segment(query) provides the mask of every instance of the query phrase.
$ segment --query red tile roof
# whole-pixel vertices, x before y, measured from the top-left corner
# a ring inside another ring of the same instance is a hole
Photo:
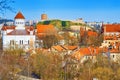
[[[80,28],[80,36],[83,36],[87,35],[88,37],[93,36],[98,36],[98,33],[94,31],[90,30],[85,30],[84,28]]]
[[[57,46],[53,46],[51,47],[58,51],[64,51],[69,50],[73,50],[77,49],[77,46],[72,46],[60,45],[55,45]]]
[[[52,46],[52,48],[60,52],[62,51],[66,51],[65,50],[61,45],[56,45],[58,46]]]
[[[120,24],[107,24],[102,26],[104,26],[104,32],[120,32]]]
[[[54,25],[45,25],[37,24],[37,33],[45,33],[54,32],[55,30],[56,29],[52,26]]]
[[[97,32],[91,31],[89,31],[87,32],[88,36],[98,36]]]
[[[13,30],[13,31],[7,34],[8,35],[30,35],[30,32],[26,30]]]
[[[71,56],[74,58],[78,59],[78,60],[82,57],[86,55],[95,55],[99,53],[100,49],[98,47],[96,48],[92,47],[88,47],[86,48],[81,48],[73,53]]]
[[[1,30],[13,29],[15,29],[15,26],[3,26]]]
[[[30,31],[33,31],[34,29],[34,27],[32,26],[25,26],[25,30],[17,30],[16,31],[15,26],[3,26],[1,30],[4,30],[2,31],[7,30],[14,30],[11,32],[6,34],[9,35],[30,35]],[[35,32],[33,32],[33,35],[35,35]]]
[[[25,26],[25,29],[31,31],[35,30],[34,29],[34,26]]]
[[[18,12],[14,19],[25,19],[25,18],[21,12]]]
[[[7,30],[6,26],[3,26],[1,30],[6,31]]]
[[[87,55],[93,55],[93,56],[102,52],[105,53],[106,53],[108,52],[108,48],[106,47],[100,48],[98,47],[94,48],[96,47],[89,47],[87,48],[81,48],[73,53],[71,56],[71,57],[76,59],[79,60],[84,56]],[[112,49],[111,48],[110,53],[117,53],[115,54],[120,53],[120,50],[117,48],[119,47]],[[119,44],[118,43],[118,45],[119,45]]]
[[[37,36],[41,38],[44,36],[49,35],[55,35],[56,33],[56,31],[53,25],[45,25],[37,24]]]
[[[64,45],[66,46],[62,46],[68,50],[74,50],[78,48],[78,46],[68,46]]]

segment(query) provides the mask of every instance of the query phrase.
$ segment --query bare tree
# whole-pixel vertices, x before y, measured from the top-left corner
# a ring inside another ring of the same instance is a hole
[[[4,14],[6,10],[10,10],[10,11],[14,12],[13,7],[12,8],[11,3],[14,3],[14,0],[0,0],[0,13],[3,14]]]

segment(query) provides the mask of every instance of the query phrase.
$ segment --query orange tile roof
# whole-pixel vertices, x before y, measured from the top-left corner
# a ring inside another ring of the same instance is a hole
[[[55,35],[56,33],[56,31],[53,25],[45,25],[37,24],[36,28],[37,26],[37,34],[36,35],[40,38],[42,38],[47,35]]]
[[[78,48],[77,46],[68,46],[64,45],[66,46],[62,46],[68,50],[74,50]]]
[[[89,31],[87,32],[88,36],[98,36],[97,32],[91,31]]]
[[[6,25],[5,27],[4,25],[1,30],[6,31],[7,29]]]
[[[30,31],[34,30],[34,26],[25,26],[25,29]]]
[[[15,29],[15,26],[3,26],[1,30],[13,29]]]
[[[56,45],[58,46],[52,46],[52,48],[54,48],[56,50],[62,52],[60,51],[65,51],[65,49],[60,45]]]
[[[14,19],[25,19],[25,18],[21,12],[18,12]]]
[[[98,36],[98,33],[94,31],[90,30],[85,30],[84,28],[80,28],[80,34],[81,36],[85,36],[85,33],[88,37],[93,36]]]
[[[104,32],[120,32],[120,24],[107,24],[102,26],[104,26],[104,28],[106,27],[106,29],[104,29]],[[106,30],[106,31],[105,31]]]
[[[76,59],[78,60],[82,59],[80,58],[84,56],[84,54],[82,54],[79,50],[75,52],[71,55],[71,57]]]
[[[87,55],[93,55],[93,56],[102,52],[107,53],[108,52],[108,48],[106,47],[101,48],[97,47],[96,48],[92,47],[87,47],[89,48],[81,48],[73,53],[71,56],[71,57],[76,59],[79,60],[84,56]],[[110,53],[117,53],[115,54],[120,53],[120,49],[119,51],[117,47],[116,49],[112,49],[111,48]]]
[[[104,36],[104,40],[118,40],[119,36],[117,39],[117,36]]]
[[[37,33],[46,33],[55,32],[55,29],[53,25],[45,25],[37,24]]]
[[[12,30],[10,29],[14,30],[9,33],[6,34],[9,35],[30,35],[30,31],[32,30],[32,32],[34,29],[34,27],[32,26],[25,26],[25,30],[17,30],[16,31],[15,26],[3,26],[1,30]],[[33,32],[33,34],[34,36],[35,34],[35,32]]]
[[[13,30],[13,31],[7,34],[8,35],[30,35],[30,32],[26,30]]]
[[[98,48],[91,47],[87,47],[89,48],[81,48],[73,53],[71,56],[79,60],[80,58],[86,55],[94,55],[98,54],[100,49],[97,47]]]

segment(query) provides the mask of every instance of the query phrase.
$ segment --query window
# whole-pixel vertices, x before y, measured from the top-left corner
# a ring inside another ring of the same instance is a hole
[[[22,39],[22,43],[23,45],[23,41]]]
[[[20,39],[20,43],[21,45],[21,41]]]
[[[14,45],[15,43],[15,41],[14,40],[10,40],[10,45]]]
[[[10,41],[10,45],[12,45],[11,40]]]
[[[113,55],[113,58],[115,58],[115,55]]]
[[[23,40],[20,40],[20,44],[23,44]]]
[[[29,41],[28,39],[28,43],[29,45]]]

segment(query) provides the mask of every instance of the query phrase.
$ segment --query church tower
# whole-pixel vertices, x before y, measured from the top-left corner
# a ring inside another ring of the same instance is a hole
[[[15,23],[14,21],[14,25],[16,26],[16,29],[25,29],[25,18],[21,12],[18,12],[14,19]]]

